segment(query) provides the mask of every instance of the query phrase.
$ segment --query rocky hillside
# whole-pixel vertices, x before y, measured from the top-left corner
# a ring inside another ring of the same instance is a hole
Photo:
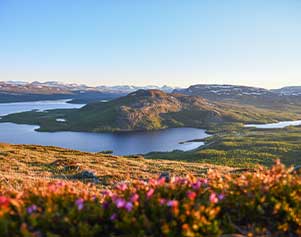
[[[210,122],[219,122],[227,120],[227,117],[223,115],[223,110],[218,106],[200,97],[172,94],[168,94],[158,90],[139,90],[126,96],[107,103],[98,103],[90,104],[81,109],[66,115],[66,121],[72,121],[72,118],[77,118],[77,124],[71,124],[75,129],[78,123],[82,127],[87,127],[94,131],[101,131],[105,130],[116,131],[149,130],[160,129],[170,127],[192,126],[197,127],[201,127]]]
[[[33,124],[39,124],[42,131],[58,131],[62,130],[102,132],[103,131],[137,131],[162,129],[170,127],[206,127],[211,123],[219,123],[238,120],[222,106],[215,103],[210,102],[202,97],[177,94],[170,94],[157,90],[139,90],[126,96],[107,102],[92,103],[87,105],[80,109],[60,110],[53,110],[46,113],[34,111],[10,115],[3,117],[1,121],[9,121],[18,123]]]

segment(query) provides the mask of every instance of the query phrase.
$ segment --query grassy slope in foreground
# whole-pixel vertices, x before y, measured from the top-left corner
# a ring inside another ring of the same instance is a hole
[[[12,145],[0,143],[0,165],[1,185],[9,185],[17,188],[24,183],[29,182],[46,181],[63,179],[74,180],[86,180],[78,178],[74,179],[75,175],[79,174],[83,171],[92,171],[100,181],[100,185],[110,185],[117,182],[126,180],[131,181],[157,177],[163,172],[169,172],[174,175],[180,175],[193,174],[199,177],[206,172],[209,168],[228,171],[232,170],[232,168],[190,162],[155,160],[148,160],[141,157],[134,157],[134,158],[114,156],[105,154],[83,152],[55,147],[51,147],[31,145]]]
[[[187,177],[173,177],[169,182],[162,179],[155,179],[125,183],[120,183],[113,187],[100,191],[97,186],[66,182],[41,182],[35,185],[28,182],[20,192],[16,191],[9,187],[0,186],[0,237],[23,236],[49,236],[92,237],[96,236],[153,237],[163,236],[182,237],[191,237],[210,236],[214,237],[245,236],[301,236],[301,182],[300,175],[278,163],[270,169],[260,168],[253,172],[244,172],[240,174],[225,174],[218,172],[208,172],[205,178]]]

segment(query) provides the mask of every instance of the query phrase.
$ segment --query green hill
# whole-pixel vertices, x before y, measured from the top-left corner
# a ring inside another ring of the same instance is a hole
[[[287,110],[271,108],[261,108],[251,105],[243,105],[220,101],[210,101],[199,96],[192,96],[180,94],[171,94],[165,93],[159,90],[139,90],[126,96],[107,102],[103,102],[91,103],[80,109],[62,109],[45,111],[43,112],[33,111],[8,115],[2,118],[0,122],[11,122],[25,124],[33,124],[40,125],[40,131],[80,131],[99,132],[130,131],[139,131],[163,129],[173,127],[185,127],[212,128],[229,122],[246,123],[260,123],[273,122],[281,120],[291,120],[300,118],[300,111],[294,107],[291,108],[287,107]]]
[[[10,115],[3,117],[2,121],[10,121],[18,123],[37,124],[41,125],[41,130],[48,130],[55,131],[60,130],[89,131],[97,132],[104,131],[118,131],[149,130],[162,129],[170,127],[181,127],[185,126],[200,127],[204,127],[213,122],[218,123],[228,121],[233,121],[232,117],[227,115],[221,107],[200,97],[171,94],[167,94],[158,90],[139,90],[124,97],[105,103],[101,102],[89,104],[80,109],[60,110],[53,110],[45,112],[40,112],[34,111]],[[57,121],[58,117],[66,120],[65,122]]]

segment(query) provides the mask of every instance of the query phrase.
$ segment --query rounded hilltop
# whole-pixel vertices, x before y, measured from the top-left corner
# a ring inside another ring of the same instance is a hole
[[[143,97],[156,97],[160,98],[167,97],[168,95],[168,94],[160,90],[156,89],[151,89],[147,90],[143,89],[139,89],[141,90],[138,90],[129,94],[128,96]]]

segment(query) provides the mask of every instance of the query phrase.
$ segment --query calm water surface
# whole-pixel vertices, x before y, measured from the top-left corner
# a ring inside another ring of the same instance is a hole
[[[61,147],[94,152],[106,150],[113,150],[115,155],[141,154],[156,151],[171,151],[176,149],[185,151],[197,148],[204,143],[200,142],[193,142],[182,144],[178,144],[184,141],[204,138],[209,136],[203,129],[187,128],[175,128],[158,131],[148,132],[111,133],[99,133],[77,132],[57,132],[53,133],[49,132],[36,132],[35,130],[39,126],[27,125],[19,125],[11,123],[0,123],[0,142],[3,142],[17,144],[33,144],[59,146]],[[77,108],[84,105],[79,105],[69,104],[64,101],[48,101],[46,102],[32,102],[20,103],[0,104],[0,115],[24,111],[33,110],[31,109],[43,110],[59,108]]]
[[[290,126],[300,126],[301,124],[301,120],[296,120],[298,121],[284,121],[276,123],[264,124],[246,124],[245,127],[252,127],[262,129],[269,129],[284,128]]]
[[[28,102],[8,103],[0,103],[0,116],[1,116],[13,113],[23,112],[27,111],[36,110],[42,111],[52,109],[59,109],[76,108],[80,108],[85,105],[81,104],[74,104],[66,103],[70,100],[54,100],[52,101],[44,101]]]

